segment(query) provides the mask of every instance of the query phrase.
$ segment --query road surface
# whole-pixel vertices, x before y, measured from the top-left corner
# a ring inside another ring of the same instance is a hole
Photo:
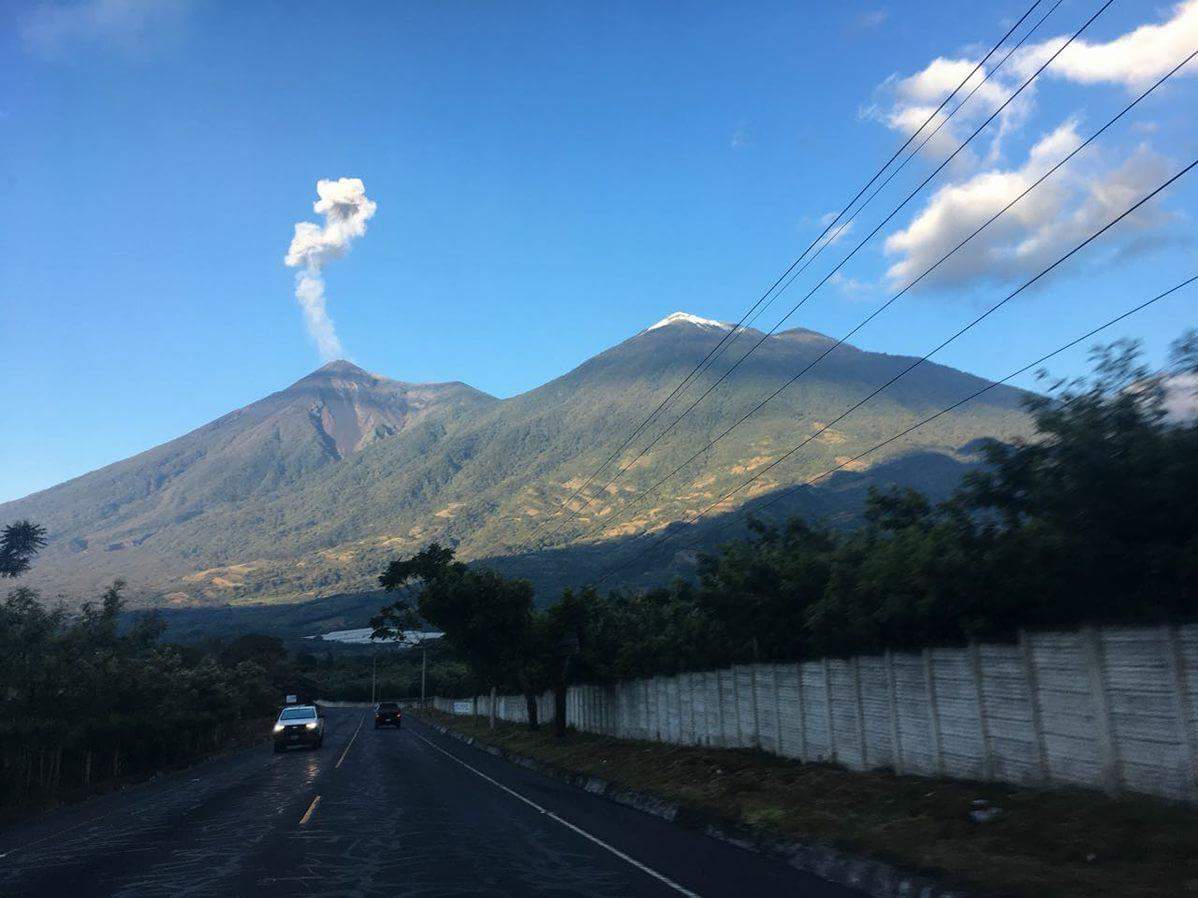
[[[329,709],[324,748],[275,754],[261,745],[0,830],[0,895],[145,896],[269,895],[306,896],[680,896],[805,896],[809,898],[860,898],[860,894],[795,870],[788,866],[590,794],[474,749],[409,719],[402,730],[375,730],[362,709]]]

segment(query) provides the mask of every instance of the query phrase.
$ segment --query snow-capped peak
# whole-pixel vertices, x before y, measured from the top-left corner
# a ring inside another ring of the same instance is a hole
[[[672,314],[645,329],[648,331],[674,324],[689,324],[705,328],[730,329],[731,325],[721,322],[700,317],[679,311]]]

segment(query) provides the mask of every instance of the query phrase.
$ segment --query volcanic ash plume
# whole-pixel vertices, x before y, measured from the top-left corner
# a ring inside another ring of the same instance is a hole
[[[323,268],[328,262],[341,256],[348,250],[353,240],[365,234],[367,222],[374,214],[378,205],[366,197],[363,181],[356,178],[341,178],[335,181],[322,179],[317,182],[318,201],[314,205],[314,212],[324,216],[324,226],[308,222],[296,222],[294,236],[285,259],[287,267],[301,267],[296,276],[296,297],[303,311],[307,328],[323,360],[327,361],[343,357],[345,353],[326,308]]]

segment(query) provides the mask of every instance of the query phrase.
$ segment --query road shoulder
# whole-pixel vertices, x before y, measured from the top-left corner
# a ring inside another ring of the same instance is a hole
[[[531,734],[524,726],[500,723],[492,734],[484,721],[425,712],[421,719],[475,748],[613,800],[787,862],[795,867],[874,895],[1121,896],[1183,895],[1198,878],[1198,861],[1190,847],[1198,836],[1198,809],[1142,797],[1113,798],[1085,790],[1040,790],[993,784],[897,776],[884,771],[857,773],[828,765],[805,764],[754,751],[675,746],[574,733],[565,741],[554,739],[546,729]],[[983,823],[972,817],[978,807],[997,811]]]
[[[904,871],[880,860],[847,853],[825,845],[805,845],[773,837],[708,812],[681,804],[660,793],[632,788],[604,777],[546,762],[531,755],[520,753],[469,734],[433,717],[422,715],[422,721],[438,732],[481,751],[566,783],[589,793],[700,832],[707,836],[784,862],[796,869],[832,883],[858,890],[875,898],[904,898],[915,895],[925,898],[964,898],[965,892],[928,877]]]
[[[786,862],[786,857],[768,855],[745,844],[694,827],[677,825],[676,821],[625,803],[617,803],[592,788],[580,788],[558,777],[541,772],[533,763],[511,763],[495,750],[489,752],[421,719],[413,728],[439,754],[449,754],[460,765],[476,768],[498,793],[511,792],[508,799],[562,823],[567,829],[642,868],[650,867],[687,891],[705,896],[772,895],[803,895],[812,898],[860,898],[868,893],[860,887],[835,882]]]

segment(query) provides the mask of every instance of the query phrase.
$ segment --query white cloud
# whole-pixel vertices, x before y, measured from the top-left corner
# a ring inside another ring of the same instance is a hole
[[[1045,74],[1083,84],[1111,83],[1121,85],[1132,91],[1142,90],[1162,76],[1198,47],[1198,0],[1188,0],[1172,8],[1170,18],[1159,24],[1143,25],[1108,42],[1094,43],[1081,39],[1076,40],[1045,70]],[[1026,77],[1066,42],[1066,37],[1057,37],[1018,51],[1011,61],[1017,72]],[[1192,62],[1177,75],[1198,75],[1198,65]]]
[[[131,52],[143,47],[151,40],[178,28],[196,3],[192,0],[75,0],[75,2],[43,2],[29,10],[20,20],[21,37],[28,51],[47,59],[58,59],[86,46],[114,47],[125,52]]]
[[[816,250],[819,251],[829,246],[837,243],[851,234],[855,226],[855,222],[847,217],[838,219],[838,214],[834,212],[828,212],[818,218],[818,224],[825,233],[821,236],[816,246]]]
[[[1089,152],[1090,165],[1078,170],[1076,161],[1051,176],[921,282],[920,287],[951,287],[977,281],[1005,282],[1029,277],[1118,215],[1166,177],[1166,161],[1143,145],[1124,162],[1113,166]],[[1082,142],[1072,120],[1043,136],[1031,149],[1023,165],[1013,169],[991,168],[937,190],[906,228],[893,233],[885,242],[885,253],[898,257],[886,273],[893,287],[905,286],[1030,186],[1043,173]],[[1162,243],[1161,229],[1174,218],[1154,203],[1146,205],[1105,237],[1102,244],[1125,253],[1143,252]]]
[[[986,74],[983,67],[970,74],[978,66],[975,60],[938,57],[917,73],[895,82],[895,94],[905,103],[926,105],[928,114],[952,90],[970,75],[969,79],[961,89],[963,96],[976,87],[980,99],[997,104],[1005,98],[1006,94],[991,80],[981,84]]]
[[[935,159],[946,158],[989,116],[1013,95],[1019,85],[988,70],[973,59],[937,57],[917,73],[903,78],[892,76],[878,88],[876,100],[866,113],[907,137],[923,127],[913,146],[922,147],[921,152]],[[1023,123],[1033,106],[1032,94],[1034,87],[1029,87],[1009,104],[999,115],[988,138],[991,143],[984,154],[989,159],[996,158],[1007,133]],[[958,168],[978,164],[978,155],[967,148],[958,157]],[[937,108],[960,85],[959,90],[938,113]]]
[[[905,135],[913,134],[931,116],[939,105],[968,75],[970,79],[922,132],[923,136],[941,126],[922,151],[940,160],[950,154],[981,121],[1001,105],[1030,76],[1068,42],[1068,37],[1059,36],[1016,50],[1002,68],[984,80],[986,67],[970,75],[978,59],[939,57],[914,74],[905,77],[891,76],[877,88],[873,103],[862,113]],[[1042,73],[1079,84],[1114,83],[1139,91],[1162,76],[1198,47],[1198,0],[1188,0],[1172,8],[1169,19],[1161,23],[1142,25],[1108,42],[1091,42],[1076,38]],[[973,152],[968,148],[957,157],[957,172],[980,163],[992,164],[1001,156],[1004,140],[1027,122],[1034,108],[1036,83],[1032,83],[1000,114],[991,134],[982,136],[990,145]],[[1185,66],[1174,76],[1198,75],[1198,59]],[[946,116],[976,87],[976,93],[949,121]],[[1004,58],[1002,53],[991,60],[991,65]]]
[[[827,281],[846,298],[852,300],[858,300],[863,299],[873,292],[872,286],[866,282],[844,275],[840,272],[835,272]]]
[[[1007,282],[1032,275],[1130,205],[1166,176],[1164,159],[1142,144],[1122,164],[1106,160],[1093,148],[1039,186],[920,284],[950,288],[975,281]],[[947,174],[953,181],[937,190],[905,227],[889,236],[883,248],[892,261],[886,279],[894,286],[905,286],[1011,201],[1081,141],[1071,120],[1042,136],[1020,161],[1009,161],[1008,141],[1027,126],[1036,105],[1035,82],[1003,111],[984,138],[989,144],[960,152]],[[913,133],[964,78],[969,81],[924,132],[945,121],[945,115],[976,86],[978,91],[923,149],[938,160],[949,156],[972,130],[1068,41],[1060,36],[1017,50],[1003,68],[983,83],[970,50],[958,58],[938,57],[913,75],[889,77],[875,93],[875,104],[865,113],[904,135]],[[1164,75],[1198,46],[1198,0],[1188,0],[1173,7],[1161,22],[1139,26],[1107,42],[1073,41],[1043,72],[1079,85],[1112,83],[1139,90]],[[1102,247],[1127,257],[1162,245],[1164,225],[1175,220],[1155,203],[1145,206],[1102,240]],[[1177,74],[1198,74],[1198,66],[1192,63]],[[1153,127],[1147,122],[1137,133],[1150,136]]]
[[[366,234],[366,223],[375,213],[378,205],[366,196],[363,182],[356,178],[341,178],[335,181],[322,179],[317,182],[318,201],[313,206],[315,213],[324,216],[324,226],[309,222],[295,223],[293,238],[284,261],[288,267],[302,267],[296,276],[296,297],[303,311],[308,331],[324,361],[342,358],[346,354],[327,312],[323,268],[328,262],[345,255],[354,240]]]

